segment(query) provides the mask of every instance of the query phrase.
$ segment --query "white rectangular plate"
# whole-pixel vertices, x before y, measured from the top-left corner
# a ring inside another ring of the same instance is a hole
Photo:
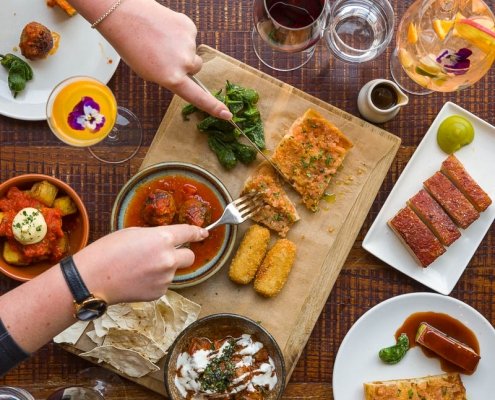
[[[393,267],[435,291],[447,295],[451,292],[468,264],[495,217],[495,206],[491,205],[474,223],[465,230],[461,230],[462,236],[448,248],[446,252],[426,268],[422,268],[413,258],[388,226],[387,221],[406,205],[406,201],[422,188],[422,183],[440,169],[442,162],[447,156],[439,147],[436,141],[437,131],[440,124],[447,117],[456,114],[467,118],[474,125],[475,135],[473,142],[454,154],[463,164],[468,172],[488,194],[491,198],[495,200],[495,179],[493,179],[493,160],[495,156],[495,128],[469,112],[448,101],[438,114],[389,195],[363,242],[363,248]]]

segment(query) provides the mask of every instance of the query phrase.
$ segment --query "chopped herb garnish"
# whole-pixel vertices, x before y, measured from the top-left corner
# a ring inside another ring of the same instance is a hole
[[[202,391],[210,391],[214,393],[220,393],[225,392],[232,382],[235,375],[235,365],[232,359],[234,352],[235,341],[231,339],[226,347],[225,346],[220,354],[209,362],[199,379]]]

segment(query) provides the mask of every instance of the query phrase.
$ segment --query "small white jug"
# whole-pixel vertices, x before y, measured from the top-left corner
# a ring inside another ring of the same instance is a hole
[[[383,123],[395,117],[399,112],[401,107],[409,103],[409,97],[403,92],[395,82],[384,79],[376,79],[369,82],[363,86],[359,93],[357,103],[360,114],[368,121],[376,123]],[[389,103],[384,105],[380,103],[380,107],[375,103],[381,94],[377,90],[388,92],[391,96]]]

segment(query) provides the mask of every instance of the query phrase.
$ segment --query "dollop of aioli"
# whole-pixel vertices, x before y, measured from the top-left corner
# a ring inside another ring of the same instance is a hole
[[[40,210],[30,207],[21,209],[14,218],[12,224],[12,229],[14,237],[18,242],[24,245],[34,244],[40,242],[47,235],[47,225],[44,217]]]
[[[177,373],[174,379],[175,386],[185,399],[192,391],[193,395],[190,399],[197,400],[204,400],[216,395],[210,391],[202,391],[199,377],[211,360],[217,357],[221,357],[225,349],[229,345],[227,340],[219,350],[198,350],[191,355],[185,351],[178,356],[176,367]],[[258,369],[240,376],[233,380],[229,393],[221,393],[225,395],[238,393],[244,390],[251,392],[256,391],[255,386],[262,387],[269,390],[273,389],[277,383],[277,377],[273,360],[269,357],[268,362],[261,364]],[[251,335],[244,334],[239,338],[235,339],[235,343],[242,348],[234,354],[243,355],[242,360],[235,365],[235,369],[245,366],[252,366],[255,362],[253,357],[257,352],[263,348],[263,344],[252,340]],[[251,379],[247,379],[250,374]]]

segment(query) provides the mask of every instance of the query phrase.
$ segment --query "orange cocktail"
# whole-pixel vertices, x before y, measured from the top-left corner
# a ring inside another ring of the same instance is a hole
[[[90,77],[73,77],[62,82],[54,89],[47,104],[47,114],[48,122],[54,134],[61,140],[70,145],[80,147],[91,146],[103,140],[111,131],[115,124],[117,113],[117,103],[112,91],[104,84]]]

